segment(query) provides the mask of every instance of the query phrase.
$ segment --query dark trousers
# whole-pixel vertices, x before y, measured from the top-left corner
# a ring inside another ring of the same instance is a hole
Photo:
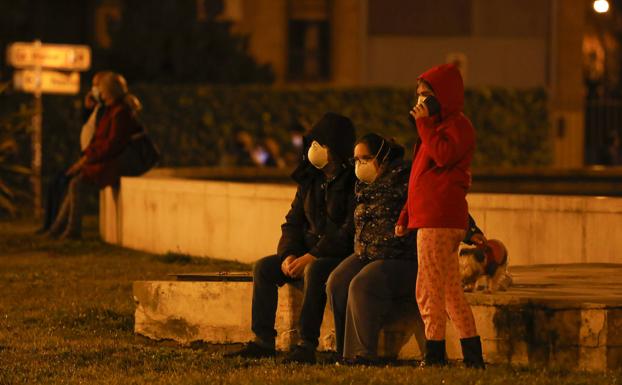
[[[61,206],[54,221],[50,227],[49,232],[52,234],[70,237],[75,237],[80,236],[82,227],[83,201],[84,190],[86,182],[79,174],[71,178],[64,198]]]
[[[42,230],[48,230],[51,226],[56,218],[60,209],[66,193],[71,177],[65,175],[65,171],[57,173],[48,185],[46,189],[46,197],[44,211],[44,220]]]
[[[347,358],[355,358],[359,356],[367,358],[376,357],[379,333],[383,325],[393,310],[398,309],[404,304],[414,305],[417,265],[416,261],[387,259],[370,261],[361,259],[355,255],[351,255],[342,262],[331,274],[327,283],[327,292],[334,316],[335,321],[337,352]]]
[[[260,259],[254,266],[253,281],[252,318],[252,330],[261,344],[269,346],[274,346],[277,333],[275,329],[275,321],[278,298],[278,288],[286,283],[303,283],[303,296],[302,307],[299,322],[299,333],[304,346],[315,349],[318,345],[320,330],[326,303],[326,282],[330,273],[341,261],[340,259],[326,258],[320,258],[310,263],[305,269],[304,278],[300,279],[293,279],[284,275],[281,269],[281,259],[277,256],[271,256]]]

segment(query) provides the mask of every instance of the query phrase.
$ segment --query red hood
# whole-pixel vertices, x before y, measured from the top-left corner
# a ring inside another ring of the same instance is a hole
[[[463,111],[464,101],[464,84],[459,69],[453,64],[444,64],[432,68],[421,75],[419,78],[424,80],[430,84],[441,106],[441,118]]]

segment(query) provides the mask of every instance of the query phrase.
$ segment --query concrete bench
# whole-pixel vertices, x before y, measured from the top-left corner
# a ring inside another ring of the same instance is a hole
[[[245,342],[253,339],[251,322],[252,276],[248,273],[231,275],[225,278],[217,274],[180,274],[177,281],[137,281],[133,285],[134,297],[137,305],[135,329],[137,333],[156,339],[170,339],[185,343],[200,341],[223,344]],[[420,358],[420,352],[417,339],[423,344],[424,339],[423,330],[415,299],[406,306],[395,310],[382,331],[379,340],[381,353],[385,356],[396,357],[403,351],[401,356],[407,358]],[[298,341],[297,326],[302,300],[302,288],[292,284],[286,284],[280,289],[276,321],[277,339],[277,350],[287,350]],[[333,315],[327,305],[321,327],[319,350],[335,350],[335,339]],[[410,345],[404,351],[404,345]]]
[[[516,267],[512,269],[515,284],[509,291],[492,295],[480,293],[466,295],[473,309],[478,330],[482,338],[485,360],[490,363],[553,365],[575,369],[596,370],[622,368],[622,283],[619,279],[622,269],[622,265],[566,265]],[[195,341],[215,343],[240,343],[254,338],[250,330],[252,289],[251,276],[234,281],[199,281],[200,275],[181,277],[187,281],[139,281],[134,283],[133,290],[136,303],[135,332],[156,339],[170,339],[186,344]],[[413,301],[413,307],[402,309],[385,327],[380,336],[380,355],[419,360],[421,353],[417,340],[421,340],[422,329]],[[299,289],[290,284],[280,289],[276,324],[278,349],[286,350],[295,339],[296,324],[300,310],[301,294]],[[321,333],[319,350],[334,350],[333,315],[326,309]],[[450,359],[461,359],[461,353],[458,336],[449,321],[447,335],[448,355]]]

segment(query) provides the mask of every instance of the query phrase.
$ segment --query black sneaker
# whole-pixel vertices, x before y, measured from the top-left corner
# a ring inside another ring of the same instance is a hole
[[[387,365],[389,361],[385,362],[378,358],[372,358],[360,356],[356,356],[355,358],[345,358],[341,361],[341,365],[348,366],[380,366]]]
[[[292,349],[285,357],[282,362],[286,364],[290,363],[311,364],[316,364],[316,358],[315,349],[307,348],[299,345],[295,345]]]
[[[248,342],[240,351],[227,353],[223,355],[226,358],[242,358],[251,359],[272,358],[276,356],[276,350],[272,348],[268,348],[260,345],[254,342]]]

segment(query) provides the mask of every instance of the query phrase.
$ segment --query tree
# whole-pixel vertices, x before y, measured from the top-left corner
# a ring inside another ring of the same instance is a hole
[[[207,2],[213,6],[209,8],[206,20],[198,20],[197,13],[196,0],[160,0],[156,1],[134,0],[125,0],[123,4],[122,19],[111,31],[113,41],[109,56],[111,67],[122,73],[132,82],[186,83],[193,82],[201,82],[223,84],[258,83],[269,83],[273,81],[274,75],[269,65],[260,65],[247,53],[248,38],[231,34],[231,23],[216,20],[213,0]]]

